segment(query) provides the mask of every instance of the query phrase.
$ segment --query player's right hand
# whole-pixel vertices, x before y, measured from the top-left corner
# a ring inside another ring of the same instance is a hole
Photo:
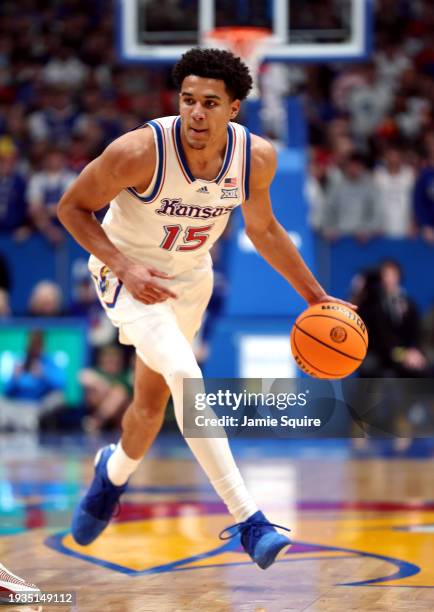
[[[358,310],[358,306],[357,305],[335,297],[325,294],[319,298],[315,300],[312,300],[308,302],[310,307],[311,306],[320,303],[335,302],[347,307],[351,309],[356,311]]]
[[[125,287],[134,298],[143,303],[148,305],[163,302],[170,298],[176,299],[178,295],[166,287],[155,279],[171,280],[173,277],[152,267],[148,267],[138,264],[134,264],[129,266],[127,271],[122,276],[122,280]]]

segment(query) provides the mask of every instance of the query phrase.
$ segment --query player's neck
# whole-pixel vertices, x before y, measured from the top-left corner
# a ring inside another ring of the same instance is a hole
[[[185,138],[181,134],[181,139],[182,145],[188,166],[194,177],[199,179],[212,180],[218,175],[224,161],[227,144],[227,136],[225,135],[217,142],[207,144],[203,149],[197,149],[189,145]]]

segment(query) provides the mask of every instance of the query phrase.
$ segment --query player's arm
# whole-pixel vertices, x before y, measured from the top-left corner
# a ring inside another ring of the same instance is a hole
[[[110,144],[100,156],[88,164],[77,178],[67,190],[59,202],[57,212],[61,222],[81,246],[94,255],[108,266],[136,299],[148,304],[167,299],[176,295],[156,281],[155,277],[168,278],[166,274],[152,268],[135,263],[118,250],[108,237],[93,213],[103,208],[121,191],[128,186],[138,186],[149,185],[154,172],[156,161],[155,146],[151,130],[146,129],[128,133]]]
[[[244,202],[242,208],[247,234],[260,255],[278,272],[284,277],[305,300],[309,305],[332,300],[341,301],[328,295],[315,278],[307,266],[287,233],[274,216],[271,205],[269,189],[274,176],[277,164],[276,155],[272,145],[263,139],[252,135],[250,195],[248,200]],[[353,308],[354,305],[343,302]]]

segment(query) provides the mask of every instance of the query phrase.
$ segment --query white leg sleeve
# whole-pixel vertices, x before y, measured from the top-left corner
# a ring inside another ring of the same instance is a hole
[[[183,417],[183,378],[202,378],[202,374],[189,343],[178,327],[175,316],[168,305],[163,317],[158,315],[156,310],[156,317],[143,319],[123,325],[122,330],[134,345],[140,358],[151,368],[163,375],[171,391],[177,423],[182,433]],[[257,509],[245,486],[230,449],[227,438],[186,438],[187,443],[215,489],[237,521],[244,520],[253,514]],[[193,409],[192,405],[185,409]]]

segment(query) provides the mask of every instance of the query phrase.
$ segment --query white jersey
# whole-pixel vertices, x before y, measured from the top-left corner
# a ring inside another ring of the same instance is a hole
[[[153,131],[157,155],[156,168],[147,192],[139,193],[132,186],[125,189],[114,198],[101,226],[113,244],[123,253],[135,261],[154,266],[171,275],[177,275],[198,267],[210,265],[209,251],[226,227],[230,213],[249,197],[250,151],[250,137],[248,129],[236,123],[228,123],[226,152],[220,171],[214,180],[196,179],[190,171],[181,142],[181,119],[178,115],[149,121],[146,125]],[[90,267],[94,269],[100,263],[91,255]]]

